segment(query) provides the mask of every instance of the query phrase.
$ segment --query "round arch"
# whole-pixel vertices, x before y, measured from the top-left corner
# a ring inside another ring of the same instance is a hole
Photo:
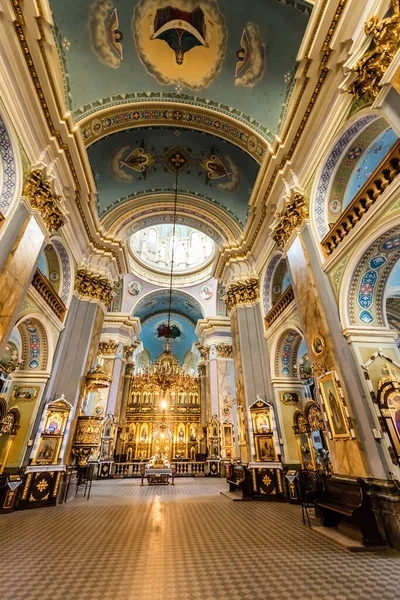
[[[362,153],[371,146],[374,137],[366,139],[364,144],[359,143],[360,137],[365,132],[373,125],[380,131],[381,128],[390,128],[389,124],[385,121],[381,115],[368,109],[359,112],[343,126],[326,152],[316,177],[310,203],[310,210],[314,230],[318,239],[322,240],[329,231],[328,204],[330,205],[329,211],[337,212],[337,218],[342,212],[342,194],[338,194],[338,201],[335,201],[335,195],[330,199],[332,187],[339,169],[345,157],[347,162],[346,167],[349,173],[355,168]],[[352,148],[353,142],[357,142],[356,147]],[[354,150],[349,157],[350,150]]]
[[[157,196],[153,194],[143,196],[139,199],[135,197],[129,198],[106,215],[101,223],[101,229],[107,237],[111,236],[124,241],[133,233],[141,229],[154,225],[168,222],[172,219],[174,212],[174,195],[164,193]],[[226,210],[217,205],[213,205],[207,200],[199,196],[183,195],[179,193],[177,211],[177,223],[194,227],[205,233],[214,240],[217,245],[235,243],[242,236],[242,229],[232,216],[228,214]]]
[[[265,271],[262,289],[263,293],[262,296],[264,315],[266,315],[282,294],[289,284],[285,275],[288,273],[288,267],[287,262],[282,253],[278,252],[272,257]]]
[[[138,300],[132,309],[132,316],[138,316],[142,319],[140,313],[147,309],[148,314],[145,318],[147,319],[156,314],[161,314],[158,308],[157,300],[164,297],[169,298],[169,290],[164,288],[158,288],[147,293]],[[173,290],[172,291],[174,297],[180,298],[183,306],[186,308],[186,313],[183,309],[180,313],[183,316],[193,321],[197,318],[205,318],[206,314],[206,310],[200,301],[194,297],[191,293],[181,290]],[[175,313],[179,314],[178,310],[174,310]],[[189,306],[185,305],[185,302],[189,303]],[[166,308],[164,308],[162,312],[166,312]]]
[[[53,361],[54,345],[50,329],[47,323],[40,314],[34,313],[29,313],[16,323],[22,342],[22,369],[25,371],[40,372],[49,372]]]
[[[267,139],[258,131],[255,124],[251,126],[242,119],[238,119],[224,110],[202,105],[200,99],[193,99],[194,106],[190,105],[190,98],[184,103],[180,102],[156,100],[147,97],[145,101],[118,103],[95,110],[81,119],[79,124],[86,147],[111,134],[129,129],[147,127],[169,127],[193,129],[206,133],[210,133],[235,145],[247,153],[260,164],[269,146]],[[97,108],[100,102],[96,100]]]
[[[277,377],[289,377],[298,378],[297,367],[297,356],[299,347],[303,339],[303,335],[297,326],[287,322],[279,331],[276,335],[271,351],[271,371]]]
[[[23,179],[21,158],[17,140],[12,127],[9,123],[6,116],[0,113],[0,210],[5,217],[9,214],[15,204],[16,205],[15,199],[17,199],[21,196]]]
[[[74,287],[75,271],[74,262],[71,254],[63,239],[58,236],[53,236],[50,240],[50,242],[55,249],[59,259],[61,270],[61,280],[59,286],[59,295],[65,306],[68,307],[72,297]]]
[[[339,292],[341,321],[344,328],[355,326],[388,327],[385,305],[385,287],[394,266],[400,257],[400,224],[393,222],[393,217],[391,222],[386,221],[377,231],[372,242],[368,239],[358,247],[344,274]]]

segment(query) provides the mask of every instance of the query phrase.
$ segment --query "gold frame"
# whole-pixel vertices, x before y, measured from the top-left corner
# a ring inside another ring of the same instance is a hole
[[[341,388],[337,375],[335,371],[331,371],[318,378],[318,383],[319,391],[321,395],[328,420],[333,441],[334,440],[340,440],[351,439],[351,435],[348,412],[344,400]],[[331,411],[331,406],[324,389],[323,384],[328,382],[331,382],[332,386],[336,392],[338,399],[338,403],[346,431],[345,433],[336,434]]]
[[[318,357],[320,357],[324,354],[326,349],[326,345],[325,340],[322,335],[318,334],[312,338],[312,340],[311,345],[313,354]],[[317,339],[321,342],[321,349],[318,353],[315,349],[314,345]]]
[[[35,464],[57,464],[58,459],[61,446],[63,438],[63,435],[42,435],[39,442]],[[40,451],[45,442],[49,441],[54,439],[56,443],[53,449],[53,453],[48,459],[40,458]]]
[[[19,383],[13,387],[10,400],[14,401],[16,403],[30,402],[34,402],[38,396],[41,388],[39,385],[20,384]],[[32,389],[34,390],[34,394],[31,398],[27,398],[21,397],[16,396],[16,390],[21,389],[21,388]]]
[[[227,423],[223,423],[221,426],[222,432],[222,438],[223,440],[222,444],[223,448],[227,448],[231,449],[234,447],[233,428],[232,424]],[[225,430],[225,429],[229,429],[230,431],[230,438],[231,444],[228,445],[226,442],[227,440],[227,436]]]
[[[299,391],[285,390],[279,392],[279,398],[283,405],[288,406],[300,406],[301,404],[301,395]],[[298,400],[295,400],[288,402],[284,400],[284,395],[286,394],[292,394],[296,396]]]
[[[255,435],[255,439],[256,457],[257,462],[276,462],[278,459],[276,452],[273,433],[269,434],[261,434]],[[269,440],[267,441],[272,442],[268,445],[274,450],[274,456],[273,460],[266,460],[262,458],[261,453],[261,442],[265,440]]]

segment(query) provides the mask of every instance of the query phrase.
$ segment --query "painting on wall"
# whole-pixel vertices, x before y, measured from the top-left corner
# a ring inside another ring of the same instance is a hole
[[[273,462],[277,460],[274,443],[273,436],[269,435],[270,436],[257,436],[255,440],[256,442],[256,446],[257,460],[264,462]]]
[[[229,448],[233,447],[233,429],[231,424],[223,424],[222,428],[223,440],[223,445],[225,448]]]
[[[49,437],[41,437],[36,462],[39,464],[51,464],[55,462],[58,454],[58,450],[62,440],[62,438],[58,437],[51,438]]]
[[[297,405],[300,401],[300,397],[298,393],[297,392],[289,391],[281,391],[279,395],[281,402],[286,405],[290,405],[294,406]]]
[[[348,421],[341,391],[335,372],[329,372],[318,379],[319,388],[324,402],[331,430],[333,439],[346,439],[351,437],[348,425]]]
[[[253,87],[263,78],[265,67],[265,46],[262,40],[259,26],[253,22],[248,22],[243,30],[240,43],[240,47],[236,54],[237,60],[235,75],[235,85],[242,87]]]
[[[39,386],[17,386],[13,388],[11,398],[17,403],[26,402],[30,402],[35,400],[39,392],[40,388]]]
[[[147,71],[160,83],[169,85],[174,84],[182,84],[194,90],[205,89],[219,73],[226,51],[227,31],[224,18],[215,0],[191,0],[183,3],[186,10],[182,10],[182,3],[175,0],[139,0],[134,11],[132,24],[133,36],[140,59]]]

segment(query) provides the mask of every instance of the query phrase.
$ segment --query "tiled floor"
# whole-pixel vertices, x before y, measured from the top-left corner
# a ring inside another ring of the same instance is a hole
[[[0,599],[5,600],[279,600],[394,600],[400,597],[400,554],[393,551],[359,554],[351,553],[311,531],[302,525],[299,506],[253,502],[234,502],[219,493],[226,485],[223,480],[197,479],[178,479],[175,486],[140,487],[138,480],[95,481],[90,500],[78,499],[58,507],[19,512],[0,516]]]

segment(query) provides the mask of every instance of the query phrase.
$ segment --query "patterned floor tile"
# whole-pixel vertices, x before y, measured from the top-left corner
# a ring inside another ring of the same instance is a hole
[[[227,488],[224,480],[213,479],[177,479],[175,486],[140,486],[140,480],[95,481],[90,500],[78,497],[64,505],[0,516],[0,546],[1,600],[327,600],[396,600],[400,586],[400,555],[393,551],[362,554],[350,553],[303,526],[299,507],[287,504],[248,502],[234,502],[219,493]]]

